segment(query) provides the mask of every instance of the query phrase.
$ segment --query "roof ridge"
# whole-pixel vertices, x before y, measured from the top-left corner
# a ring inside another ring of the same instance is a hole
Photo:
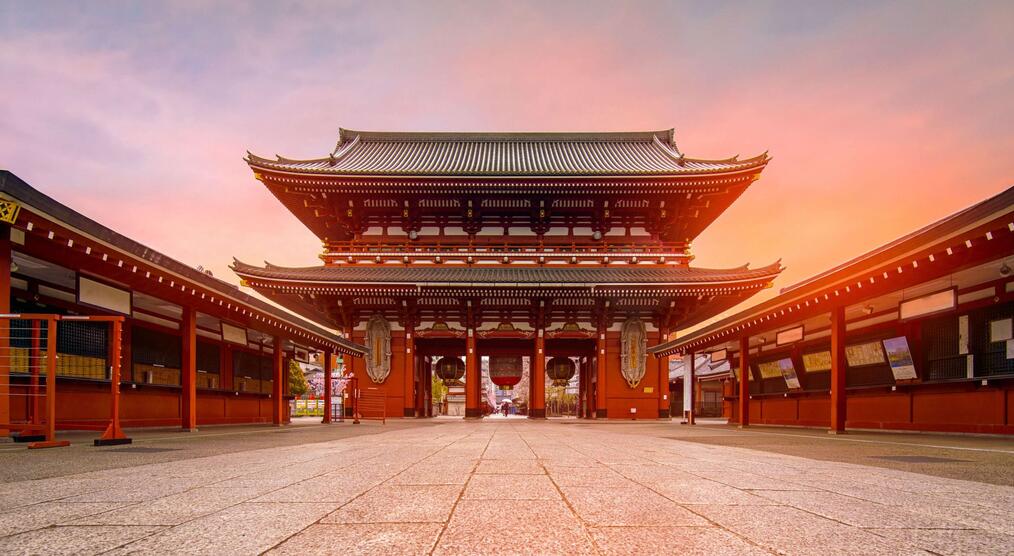
[[[533,142],[574,141],[601,142],[647,142],[662,136],[668,141],[673,137],[674,128],[660,130],[638,131],[594,131],[586,132],[574,131],[552,132],[417,132],[396,131],[398,132],[350,130],[340,127],[337,148],[356,137],[372,142],[442,142],[446,141],[469,142],[489,142],[502,141]]]

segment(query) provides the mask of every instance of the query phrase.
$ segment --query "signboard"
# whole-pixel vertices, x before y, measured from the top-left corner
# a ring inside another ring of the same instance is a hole
[[[95,281],[79,275],[78,282],[78,301],[83,304],[101,308],[125,315],[131,315],[131,292]]]
[[[881,364],[885,362],[884,352],[880,341],[867,342],[867,343],[848,345],[845,350],[847,362],[849,367],[857,367]]]
[[[950,310],[956,308],[956,289],[949,289],[947,290],[901,302],[899,305],[900,313],[900,319],[904,320]]]
[[[794,328],[777,332],[776,335],[776,345],[779,346],[796,342],[803,339],[803,326],[801,325]]]
[[[902,336],[883,340],[883,345],[894,376],[895,380],[911,380],[917,378],[913,358],[906,337]]]
[[[727,360],[727,349],[723,349],[718,351],[710,353],[710,361],[713,363],[718,363]]]
[[[816,372],[830,371],[832,366],[831,353],[830,351],[821,351],[819,352],[806,353],[802,355],[803,364],[805,371],[809,373]]]
[[[1012,339],[1012,319],[1009,318],[990,321],[990,342],[1000,342]]]
[[[785,358],[778,361],[781,374],[785,380],[788,388],[793,389],[799,389],[801,386],[791,358]]]
[[[223,340],[225,341],[242,345],[247,345],[247,336],[246,329],[223,322],[221,323]]]

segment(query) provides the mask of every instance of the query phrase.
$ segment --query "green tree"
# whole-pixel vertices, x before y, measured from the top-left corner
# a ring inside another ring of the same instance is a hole
[[[290,395],[298,397],[305,395],[309,390],[309,385],[301,368],[297,362],[292,359],[289,363],[289,374],[288,383]]]
[[[449,390],[442,380],[433,373],[431,381],[431,390],[434,403],[442,403]]]

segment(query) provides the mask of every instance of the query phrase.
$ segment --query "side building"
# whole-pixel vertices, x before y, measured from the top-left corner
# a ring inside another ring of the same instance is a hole
[[[692,383],[700,383],[695,375],[704,354],[706,363],[729,361],[733,376],[712,375],[705,380],[725,384],[726,415],[731,422],[822,427],[838,433],[850,428],[1014,434],[1014,191],[1013,187],[997,195],[795,285],[782,289],[778,296],[676,340],[648,348],[657,358],[682,357]]]
[[[287,420],[287,373],[289,359],[305,360],[310,352],[361,357],[366,350],[314,324],[256,298],[223,281],[124,236],[41,193],[10,172],[0,170],[0,338],[0,428],[6,434],[44,418],[45,370],[48,329],[33,328],[27,315],[55,315],[61,318],[55,323],[56,425],[59,429],[104,429],[111,418],[111,371],[116,353],[120,364],[120,421],[124,427],[169,426],[192,430],[203,424],[246,423],[281,423]],[[93,317],[123,317],[122,333],[115,339],[105,321],[88,321]]]

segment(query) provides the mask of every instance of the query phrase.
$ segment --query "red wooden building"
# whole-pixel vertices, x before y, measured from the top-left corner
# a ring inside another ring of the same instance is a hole
[[[679,339],[649,349],[659,357],[684,356],[686,362],[701,360],[694,355],[708,354],[710,361],[730,360],[734,377],[726,382],[727,415],[732,422],[828,427],[835,433],[853,428],[1014,434],[1014,340],[1011,335],[1014,310],[1014,187],[993,197],[784,290],[778,296]]]
[[[0,171],[0,315],[0,431],[19,430],[11,425],[41,419],[39,402],[45,391],[37,362],[43,359],[49,332],[28,327],[28,321],[11,315],[42,314],[59,316],[55,330],[56,427],[103,430],[110,418],[112,391],[109,374],[115,360],[120,362],[120,417],[123,426],[179,426],[186,430],[213,423],[281,423],[288,418],[285,373],[288,358],[304,360],[312,352],[363,356],[365,348],[249,295],[239,288],[136,242],[60,204],[7,171]],[[92,322],[83,317],[123,317],[121,336],[115,337],[106,321]]]
[[[530,417],[543,417],[547,365],[556,378],[574,371],[580,378],[580,415],[615,418],[665,418],[669,413],[667,366],[646,355],[646,347],[665,341],[671,331],[698,323],[769,287],[782,268],[778,263],[758,268],[708,269],[692,267],[691,242],[758,178],[769,160],[767,154],[745,159],[704,160],[687,157],[677,148],[672,130],[629,133],[384,133],[341,130],[337,145],[329,155],[310,160],[246,158],[256,177],[323,242],[322,265],[301,268],[259,267],[236,261],[233,268],[246,284],[295,312],[344,332],[372,350],[366,360],[353,360],[352,367],[361,382],[384,394],[388,415],[425,416],[430,412],[428,387],[438,358],[464,358],[467,417],[481,416],[479,359],[484,356],[502,358],[507,380],[514,375],[510,362],[531,357]],[[572,369],[564,362],[557,356],[581,362]]]

